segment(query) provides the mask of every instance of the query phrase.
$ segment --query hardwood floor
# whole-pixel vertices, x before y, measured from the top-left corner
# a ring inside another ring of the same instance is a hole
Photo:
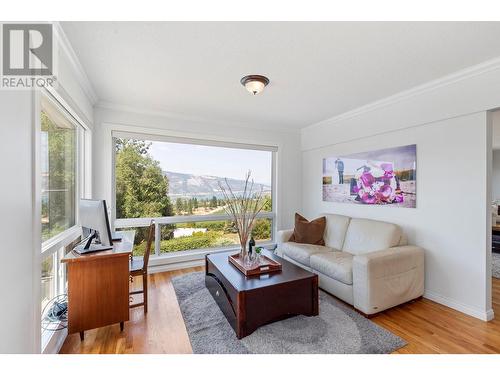
[[[409,344],[395,352],[398,353],[500,353],[500,279],[493,278],[492,287],[493,306],[496,316],[491,322],[485,322],[474,318],[426,299],[422,299],[413,303],[406,304],[386,311],[372,319],[373,322],[380,325],[406,340]]]
[[[125,323],[125,328],[122,333],[118,324],[88,331],[85,332],[85,340],[81,342],[78,334],[68,335],[59,353],[87,353],[91,354],[106,353],[149,353],[153,354],[160,353],[173,353],[177,354],[192,353],[191,346],[171,281],[172,277],[195,271],[202,271],[204,266],[182,270],[160,273],[149,275],[149,289],[148,312],[145,316],[142,307],[131,309],[129,321]],[[140,289],[141,278],[134,278],[134,288]]]
[[[428,300],[423,299],[388,310],[371,319],[373,322],[386,328],[407,341],[408,345],[400,349],[395,353],[500,353],[500,279],[493,279],[493,307],[498,316],[492,322],[484,322]],[[144,316],[142,308],[132,309],[130,322],[125,323],[125,331],[121,332],[118,324],[86,332],[85,339],[82,343],[78,334],[69,335],[59,353],[191,353],[191,347],[171,281],[171,277],[195,271],[203,271],[202,267],[180,270],[149,275],[149,290],[150,294],[148,315]]]

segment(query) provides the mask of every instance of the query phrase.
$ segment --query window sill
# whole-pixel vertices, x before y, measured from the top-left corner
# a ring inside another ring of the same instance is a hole
[[[47,256],[56,251],[60,248],[67,245],[73,241],[79,236],[81,235],[81,227],[76,225],[68,229],[49,239],[42,243],[42,256]]]
[[[166,254],[149,258],[149,263],[148,272],[151,273],[163,272],[168,271],[199,266],[203,266],[205,263],[204,259],[207,254],[224,252],[239,251],[239,246],[233,247],[216,248],[191,250]],[[257,245],[266,248],[271,248],[274,246],[274,242],[257,243]]]

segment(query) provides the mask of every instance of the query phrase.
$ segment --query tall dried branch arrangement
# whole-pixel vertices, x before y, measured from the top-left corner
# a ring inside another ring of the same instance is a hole
[[[251,234],[257,216],[262,210],[264,205],[263,194],[263,188],[261,184],[260,191],[254,192],[254,182],[251,178],[251,171],[247,171],[243,193],[239,192],[235,193],[228,182],[227,178],[224,179],[224,183],[219,182],[219,187],[223,195],[225,202],[224,209],[227,214],[231,216],[236,225],[239,237],[241,248],[240,256],[246,255],[247,250],[246,245]]]

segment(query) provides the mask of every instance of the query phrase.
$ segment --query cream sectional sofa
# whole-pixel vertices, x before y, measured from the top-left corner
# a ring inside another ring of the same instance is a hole
[[[325,246],[302,244],[288,241],[294,230],[286,230],[278,232],[278,241],[277,254],[294,263],[317,274],[321,288],[348,303],[368,316],[422,296],[424,292],[424,250],[420,247],[408,245],[406,237],[399,226],[391,223],[332,214],[326,214]]]

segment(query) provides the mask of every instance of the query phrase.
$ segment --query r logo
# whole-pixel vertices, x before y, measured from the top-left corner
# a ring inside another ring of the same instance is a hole
[[[3,44],[3,75],[26,76],[49,76],[53,74],[53,51],[52,24],[3,24]]]

